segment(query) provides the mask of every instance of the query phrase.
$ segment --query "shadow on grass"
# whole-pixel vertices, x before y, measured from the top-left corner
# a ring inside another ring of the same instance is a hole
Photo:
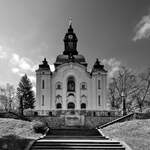
[[[0,138],[0,150],[24,150],[28,145],[32,140],[33,142],[33,139],[27,139],[14,135],[6,135],[8,136],[4,136]]]

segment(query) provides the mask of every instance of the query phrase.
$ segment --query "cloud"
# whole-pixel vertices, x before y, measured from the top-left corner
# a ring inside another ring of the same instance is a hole
[[[35,83],[36,81],[36,77],[32,75],[28,76],[28,77],[32,83]]]
[[[135,41],[142,39],[146,39],[150,37],[150,13],[149,15],[142,17],[142,18],[138,24],[136,25],[135,30],[135,35],[132,40]]]
[[[8,58],[7,57],[8,55],[6,51],[5,46],[4,48],[1,44],[0,47],[0,59]]]
[[[35,66],[31,60],[25,57],[21,57],[17,54],[15,53],[13,54],[12,55],[12,59],[11,57],[10,63],[14,66],[18,67],[18,69],[25,71],[29,71],[34,72],[35,70]]]
[[[112,58],[108,59],[103,59],[103,63],[106,67],[108,71],[108,78],[110,78],[114,77],[114,76],[120,69],[121,63],[122,62],[115,59],[117,58]]]
[[[23,74],[28,74],[28,77],[33,84],[35,84],[36,80],[35,76],[33,74],[35,71],[37,67],[37,65],[33,65],[35,64],[28,58],[19,56],[18,54],[14,53],[13,53],[11,58],[9,62],[10,62],[11,66],[11,69],[12,73],[19,75],[21,77],[25,75]]]
[[[13,73],[19,73],[20,69],[18,68],[13,68],[11,69]]]
[[[32,90],[36,93],[36,88],[37,87],[33,86]]]

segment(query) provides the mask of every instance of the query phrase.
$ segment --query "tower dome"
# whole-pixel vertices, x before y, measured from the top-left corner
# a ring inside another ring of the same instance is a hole
[[[79,55],[77,49],[77,44],[78,40],[76,34],[75,34],[73,29],[72,27],[72,23],[70,23],[67,33],[66,33],[63,42],[64,40],[64,49],[63,54],[57,56],[56,61],[54,64],[55,66],[56,67],[62,64],[70,62],[75,62],[85,66],[87,66],[87,64],[84,56],[83,55]]]

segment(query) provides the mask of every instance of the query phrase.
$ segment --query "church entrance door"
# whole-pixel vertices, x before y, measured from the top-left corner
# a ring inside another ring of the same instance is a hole
[[[69,102],[67,108],[70,109],[75,109],[75,104],[73,102]]]

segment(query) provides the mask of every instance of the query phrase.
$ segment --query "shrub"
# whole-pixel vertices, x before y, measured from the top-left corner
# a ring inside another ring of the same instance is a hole
[[[33,128],[36,133],[40,133],[44,134],[46,131],[48,127],[46,123],[37,121],[34,121],[34,123]]]
[[[148,114],[149,113],[150,115],[150,108],[146,108],[143,112]]]
[[[24,115],[27,116],[34,116],[34,110],[29,108],[30,109],[25,109],[24,111]]]

